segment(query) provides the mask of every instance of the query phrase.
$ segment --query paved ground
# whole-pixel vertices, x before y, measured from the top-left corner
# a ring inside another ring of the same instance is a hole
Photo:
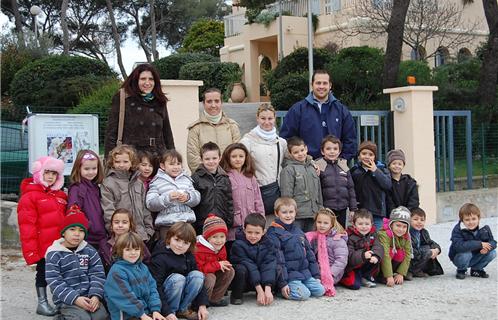
[[[453,319],[498,319],[497,299],[498,287],[498,276],[496,259],[487,269],[490,279],[468,278],[464,280],[456,280],[454,268],[447,257],[450,235],[454,222],[434,225],[429,228],[432,236],[444,249],[440,259],[446,274],[428,279],[418,279],[393,288],[382,286],[372,289],[363,288],[357,292],[338,287],[337,297],[313,299],[303,302],[286,301],[278,298],[271,307],[256,306],[254,295],[247,295],[243,305],[220,308],[210,308],[210,319],[222,320],[227,319],[332,319],[336,320],[347,319],[412,319],[420,320]],[[2,284],[0,298],[2,314],[1,319],[48,319],[35,314],[34,270],[30,267],[25,266],[17,251],[2,251]],[[486,218],[482,222],[490,225],[496,238],[498,235],[498,218]]]

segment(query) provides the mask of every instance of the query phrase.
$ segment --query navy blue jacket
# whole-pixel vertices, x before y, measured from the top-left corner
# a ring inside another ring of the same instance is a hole
[[[323,104],[320,111],[317,103],[313,98],[312,91],[306,98],[298,102],[291,107],[284,118],[282,126],[280,130],[280,136],[286,139],[295,136],[301,137],[305,142],[308,148],[308,153],[315,159],[321,157],[320,145],[323,138],[328,135],[333,135],[339,139],[343,145],[341,157],[347,160],[352,159],[357,153],[357,143],[356,126],[351,114],[347,107],[338,100],[330,92],[328,101]]]
[[[392,185],[391,178],[384,164],[380,162],[376,162],[377,169],[374,173],[363,168],[360,163],[355,164],[351,170],[350,170],[354,183],[356,198],[358,202],[358,208],[360,209],[364,208],[371,212],[374,215],[384,217],[388,217],[389,215],[387,211],[387,194],[391,191]]]
[[[279,289],[288,284],[289,281],[298,280],[303,281],[312,277],[319,279],[320,275],[319,268],[314,252],[303,231],[294,224],[286,225],[277,218],[268,229],[267,235],[272,241],[277,250],[277,270],[278,274],[277,285]]]
[[[482,248],[482,242],[489,242],[495,250],[497,246],[497,242],[494,239],[490,227],[486,225],[476,230],[472,231],[466,228],[463,222],[458,222],[455,226],[452,231],[451,239],[451,243],[449,251],[449,257],[452,262],[457,253],[471,252],[474,253],[478,253]]]
[[[246,239],[244,233],[241,231],[237,233],[236,238],[232,246],[230,259],[233,264],[239,264],[244,265],[247,269],[250,284],[255,287],[260,284],[262,287],[269,286],[274,286],[276,279],[276,267],[277,265],[276,250],[271,240],[265,235],[261,239],[258,243],[252,244]]]
[[[317,163],[321,161],[326,162],[325,170],[320,172],[320,178],[322,193],[324,207],[334,210],[343,210],[348,208],[352,211],[357,211],[357,203],[353,180],[350,171],[346,171],[338,165],[337,160],[333,161],[322,159],[317,161]]]

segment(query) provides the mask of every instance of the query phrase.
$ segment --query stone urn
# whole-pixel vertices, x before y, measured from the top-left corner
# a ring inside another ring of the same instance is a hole
[[[233,103],[240,103],[244,101],[245,97],[245,92],[242,83],[241,83],[238,82],[233,84],[232,93],[231,91],[231,96],[230,96]]]

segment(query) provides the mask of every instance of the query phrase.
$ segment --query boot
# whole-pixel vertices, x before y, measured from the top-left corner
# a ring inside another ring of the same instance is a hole
[[[36,287],[36,290],[38,298],[38,302],[36,312],[37,314],[47,316],[52,316],[56,315],[57,311],[56,309],[49,304],[47,297],[46,287]]]

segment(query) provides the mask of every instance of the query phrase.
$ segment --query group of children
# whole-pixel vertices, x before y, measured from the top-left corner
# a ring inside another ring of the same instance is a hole
[[[28,264],[36,264],[37,314],[56,315],[61,319],[111,319],[208,319],[207,305],[211,307],[242,304],[244,291],[255,291],[260,305],[272,304],[275,293],[287,299],[302,300],[323,295],[334,296],[337,284],[353,289],[376,286],[379,281],[390,287],[415,277],[442,274],[442,269],[436,258],[442,250],[430,237],[425,227],[425,212],[419,208],[415,179],[401,173],[405,160],[402,150],[393,150],[387,155],[389,172],[382,163],[376,161],[376,145],[368,141],[360,144],[357,164],[350,170],[340,157],[341,141],[329,135],[322,143],[322,159],[312,162],[302,139],[288,139],[288,155],[280,176],[281,197],[275,203],[275,220],[267,227],[260,190],[255,179],[253,162],[246,147],[238,142],[228,146],[222,155],[218,146],[210,141],[201,147],[201,166],[190,177],[183,168],[181,155],[173,149],[161,154],[158,167],[152,155],[125,145],[116,146],[109,154],[106,173],[97,154],[90,150],[81,150],[75,160],[67,196],[62,190],[64,164],[59,160],[44,156],[33,164],[33,177],[22,182],[18,213],[23,254]],[[453,231],[450,258],[457,267],[457,279],[463,279],[469,266],[471,276],[486,278],[485,266],[496,257],[496,243],[488,226],[479,227],[480,211],[475,205],[467,204],[460,211],[460,221]],[[56,309],[48,303],[46,291],[47,283],[52,292]]]

